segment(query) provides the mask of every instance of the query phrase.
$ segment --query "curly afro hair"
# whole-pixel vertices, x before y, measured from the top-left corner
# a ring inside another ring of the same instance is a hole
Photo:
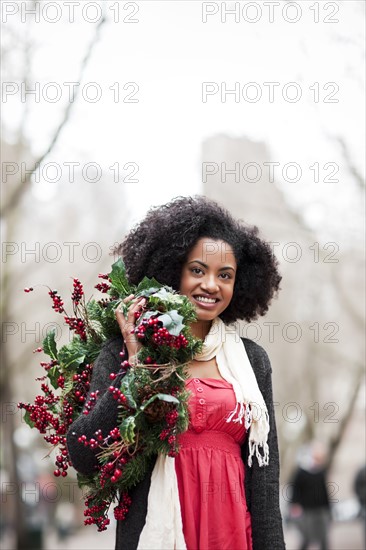
[[[246,226],[235,220],[228,211],[215,202],[203,196],[198,195],[191,197],[177,197],[165,205],[152,207],[142,221],[136,225],[119,245],[111,253],[122,256],[130,283],[137,285],[144,276],[156,278],[159,282],[179,291],[182,269],[189,252],[200,238],[205,237],[226,242],[232,247],[237,263],[237,271],[233,297],[230,304],[220,316],[223,322],[228,324],[240,319],[249,322],[266,313],[273,297],[278,292],[281,278],[277,268],[278,263],[269,244],[258,236],[259,231],[256,226]]]

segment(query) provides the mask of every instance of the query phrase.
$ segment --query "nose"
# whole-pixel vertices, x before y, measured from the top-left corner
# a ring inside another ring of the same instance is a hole
[[[201,287],[203,291],[213,294],[213,293],[218,292],[219,288],[219,286],[213,274],[212,276],[207,275],[201,282]]]

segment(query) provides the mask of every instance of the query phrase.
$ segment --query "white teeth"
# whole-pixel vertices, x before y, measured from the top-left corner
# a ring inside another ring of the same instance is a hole
[[[209,303],[216,303],[216,299],[213,299],[200,296],[197,296],[196,299],[198,301]]]

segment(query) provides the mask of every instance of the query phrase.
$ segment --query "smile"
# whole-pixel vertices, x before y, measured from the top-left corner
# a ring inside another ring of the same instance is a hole
[[[214,298],[209,298],[202,296],[194,296],[194,299],[199,302],[209,304],[214,304],[219,301],[218,299]]]

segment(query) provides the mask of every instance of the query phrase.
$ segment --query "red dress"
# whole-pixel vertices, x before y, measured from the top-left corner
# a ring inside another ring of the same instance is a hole
[[[246,504],[244,486],[245,469],[241,456],[240,445],[244,442],[246,434],[244,424],[225,421],[226,415],[235,408],[236,400],[232,385],[225,380],[192,378],[186,381],[187,388],[191,393],[189,404],[190,422],[189,429],[179,437],[180,451],[175,461],[184,534],[187,550],[252,550],[251,516]]]

